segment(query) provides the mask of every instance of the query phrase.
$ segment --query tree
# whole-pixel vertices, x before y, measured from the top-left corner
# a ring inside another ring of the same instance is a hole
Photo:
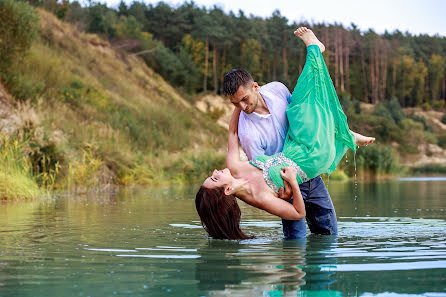
[[[129,10],[126,4],[123,0],[121,0],[118,7],[118,16],[126,16],[126,18],[129,14]]]
[[[284,17],[282,17],[279,10],[275,10],[273,13],[271,18],[267,20],[267,32],[270,40],[274,49],[273,56],[273,69],[272,80],[277,80],[278,78],[277,73],[279,65],[279,57],[281,51],[283,56],[285,53],[285,61],[286,59],[286,52],[283,51],[285,34],[286,34],[287,24],[288,20]]]
[[[432,54],[429,60],[429,77],[431,86],[431,101],[436,100],[441,98],[441,93],[442,83],[445,76],[445,71],[446,61],[444,57],[436,54]]]
[[[104,4],[98,4],[96,3],[88,8],[89,23],[88,30],[90,32],[100,34],[104,34],[108,37],[114,37],[114,30],[113,26],[117,19],[117,15],[115,11],[109,8]]]
[[[17,2],[13,0],[0,0],[0,17],[1,21],[0,32],[0,71],[4,70],[7,67],[15,60],[21,59],[37,35],[38,25],[38,16],[33,7],[23,2]]]
[[[253,39],[248,39],[242,44],[241,55],[242,67],[249,70],[255,81],[262,81],[263,77],[262,74],[261,53],[261,45],[257,40]]]

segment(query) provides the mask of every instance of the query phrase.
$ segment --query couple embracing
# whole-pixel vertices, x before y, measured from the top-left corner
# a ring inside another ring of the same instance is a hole
[[[240,229],[241,213],[236,201],[236,197],[255,207],[281,217],[283,222],[283,232],[286,239],[302,238],[306,236],[305,218],[312,233],[321,234],[337,234],[337,224],[335,210],[329,194],[320,176],[323,173],[332,173],[348,149],[356,150],[356,145],[366,145],[373,142],[374,138],[364,136],[349,130],[346,117],[341,107],[322,55],[325,47],[308,28],[300,27],[293,33],[307,45],[307,55],[305,64],[292,95],[282,83],[272,82],[261,87],[254,81],[249,73],[242,69],[233,70],[225,75],[223,85],[224,92],[235,107],[229,126],[228,149],[225,169],[215,171],[201,186],[196,196],[196,208],[204,228],[210,236],[216,239],[244,239],[251,238]],[[239,141],[250,161],[241,161],[239,153]]]

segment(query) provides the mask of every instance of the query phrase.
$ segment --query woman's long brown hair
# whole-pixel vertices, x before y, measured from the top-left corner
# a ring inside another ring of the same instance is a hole
[[[241,212],[234,195],[225,195],[223,187],[211,189],[201,186],[198,192],[197,191],[195,202],[197,211],[200,217],[202,225],[211,237],[217,239],[244,239],[255,238],[247,235],[240,229]]]

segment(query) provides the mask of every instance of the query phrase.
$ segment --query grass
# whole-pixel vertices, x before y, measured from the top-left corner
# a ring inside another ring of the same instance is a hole
[[[24,122],[18,129],[23,134],[29,135],[34,151],[40,153],[38,160],[30,160],[32,167],[44,160],[52,160],[52,167],[27,176],[32,180],[39,181],[42,188],[56,187],[79,191],[83,191],[89,188],[96,189],[110,183],[127,185],[140,184],[195,183],[212,169],[224,166],[221,147],[225,147],[226,139],[225,131],[215,123],[212,117],[199,112],[158,75],[145,65],[143,61],[116,51],[106,42],[97,43],[97,35],[79,33],[73,27],[58,20],[54,15],[42,10],[38,10],[40,17],[40,38],[34,42],[26,55],[3,75],[9,78],[8,90],[17,101],[28,102],[40,120],[29,125]]]
[[[9,199],[32,198],[46,196],[46,192],[39,187],[32,173],[32,166],[24,151],[27,147],[26,143],[13,139],[6,135],[0,135],[0,199]]]

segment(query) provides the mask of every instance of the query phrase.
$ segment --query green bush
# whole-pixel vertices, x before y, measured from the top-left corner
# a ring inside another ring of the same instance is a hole
[[[41,80],[36,82],[34,73],[27,72],[23,72],[17,69],[13,69],[6,74],[3,74],[3,78],[9,92],[13,95],[15,99],[20,100],[26,100],[36,98],[38,94],[42,94],[45,89],[45,82]]]
[[[373,114],[377,116],[383,117],[397,124],[401,122],[405,117],[404,113],[398,99],[394,98],[392,98],[392,99],[383,103],[379,103],[375,106]]]
[[[38,16],[35,10],[29,5],[23,2],[12,0],[0,0],[0,18],[1,22],[0,29],[0,70],[10,65],[13,60],[16,60],[21,58],[29,47],[36,36],[38,31]]]
[[[356,161],[356,170],[362,170],[369,171],[372,175],[387,174],[393,173],[397,171],[400,167],[400,166],[397,154],[396,155],[391,147],[378,144],[373,144],[366,147],[361,147],[356,151],[356,156],[352,156],[353,152],[349,152],[348,160],[356,160],[353,162],[349,162],[348,167],[349,175],[352,176],[352,174],[355,169],[355,163]]]
[[[388,120],[393,123],[395,123],[395,121],[393,117],[392,118],[392,113],[389,111],[384,103],[378,103],[374,108],[373,115],[384,118]]]
[[[438,140],[436,136],[431,132],[425,132],[424,134],[424,138],[426,142],[433,144],[438,144]]]
[[[385,104],[395,122],[398,123],[405,119],[405,116],[400,103],[398,99],[394,97],[390,101],[386,101]]]
[[[353,103],[353,107],[356,114],[360,114],[361,112],[361,102],[358,100],[354,100]]]
[[[441,99],[437,100],[434,100],[432,106],[433,109],[439,111],[445,110],[444,109],[445,105],[445,101]]]
[[[446,124],[446,112],[445,112],[442,117],[441,120],[442,123],[445,124]]]
[[[338,95],[339,100],[341,105],[343,109],[346,114],[351,114],[353,111],[353,102],[352,102],[350,94],[340,91]]]
[[[407,143],[398,146],[398,150],[400,153],[407,154],[411,154],[418,153],[419,151],[417,147]]]
[[[446,132],[445,132],[439,136],[438,137],[438,145],[443,148],[446,149]]]
[[[415,120],[410,119],[406,119],[401,122],[401,127],[403,131],[409,131],[418,130],[423,131],[424,129],[424,127],[422,123],[414,121]]]
[[[431,105],[427,102],[426,102],[421,105],[423,106],[421,106],[424,111],[427,111],[432,109]]]
[[[5,85],[10,93],[18,100],[25,100],[30,101],[38,97],[50,97],[56,94],[58,89],[61,89],[68,85],[72,79],[72,75],[66,69],[66,63],[60,55],[47,46],[39,42],[35,42],[25,56],[20,60],[16,60],[11,63],[11,67],[8,69],[7,73],[3,73],[3,77]]]
[[[207,177],[211,175],[214,169],[220,169],[224,168],[225,164],[225,154],[216,154],[215,151],[207,151],[200,154],[192,153],[187,154],[168,168],[166,168],[168,172],[172,172],[175,174],[174,179],[176,179],[180,182],[190,184],[203,182]]]
[[[431,126],[431,125],[428,124],[427,121],[425,117],[421,115],[416,115],[412,113],[413,114],[408,115],[408,118],[414,121],[419,122],[423,124],[423,127],[425,131],[429,131],[432,132],[433,130]]]
[[[446,166],[439,164],[427,164],[413,169],[414,173],[446,173]]]
[[[115,37],[115,30],[113,24],[117,23],[117,17],[116,13],[113,9],[109,8],[104,4],[92,2],[93,3],[88,9],[88,31],[92,33],[104,34],[108,37]]]
[[[349,179],[349,178],[345,172],[341,169],[338,169],[331,174],[330,173],[329,179],[333,181],[345,181]]]

